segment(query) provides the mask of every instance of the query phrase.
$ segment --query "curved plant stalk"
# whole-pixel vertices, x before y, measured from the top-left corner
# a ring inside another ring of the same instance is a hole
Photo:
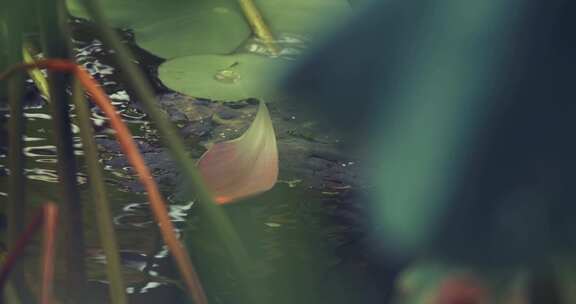
[[[111,303],[116,304],[124,304],[128,303],[125,286],[121,270],[121,262],[118,248],[116,235],[112,220],[112,214],[107,194],[101,167],[98,158],[98,153],[96,144],[94,140],[93,127],[90,118],[89,108],[83,95],[83,91],[77,80],[73,84],[73,101],[75,105],[80,128],[80,134],[83,148],[85,152],[85,158],[87,165],[88,180],[90,185],[91,197],[96,206],[95,210],[99,233],[106,259],[106,265],[108,278],[110,282],[110,295]]]
[[[15,66],[4,74],[0,75],[0,80],[6,77],[18,69],[44,68],[53,71],[72,73],[89,93],[93,100],[110,120],[111,127],[116,131],[116,135],[121,147],[129,162],[138,174],[140,182],[144,185],[150,202],[150,206],[159,225],[163,238],[175,261],[189,293],[196,303],[201,304],[207,303],[207,299],[191,261],[190,257],[174,232],[175,229],[166,210],[166,204],[150,171],[132,138],[131,133],[104,92],[86,70],[67,60],[52,59],[39,61],[33,64],[24,64]]]
[[[166,145],[174,159],[182,169],[183,177],[193,191],[204,217],[210,224],[226,252],[233,261],[233,265],[238,273],[245,277],[250,276],[252,263],[244,246],[225,211],[219,206],[215,204],[212,195],[207,189],[195,164],[187,151],[183,142],[178,135],[178,131],[158,107],[154,94],[148,81],[133,60],[132,53],[122,42],[116,31],[108,23],[100,4],[94,0],[83,0],[82,2],[90,16],[95,21],[104,42],[116,52],[116,63],[127,85],[143,105],[145,110],[158,130],[162,141]],[[254,299],[258,298],[258,287],[243,280],[244,287],[247,297]],[[253,299],[252,303],[258,302]]]
[[[56,241],[56,237],[58,213],[58,207],[53,203],[47,203],[43,206],[42,212],[44,225],[43,234],[44,232],[43,244],[42,267],[42,280],[40,302],[42,304],[49,304],[53,303],[53,290],[54,272]]]
[[[268,49],[273,55],[278,55],[281,50],[278,46],[274,37],[269,27],[264,20],[259,10],[255,4],[253,0],[238,0],[241,7],[245,17],[250,25],[255,35],[260,39],[261,39]]]

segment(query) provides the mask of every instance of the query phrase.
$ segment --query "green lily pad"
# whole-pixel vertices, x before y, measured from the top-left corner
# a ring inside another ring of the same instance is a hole
[[[113,26],[134,29],[136,42],[143,48],[163,58],[170,58],[187,55],[200,54],[227,54],[232,52],[236,49],[251,35],[251,31],[240,10],[236,1],[218,0],[210,1],[194,1],[172,0],[168,3],[154,0],[102,0],[101,3],[109,20]],[[87,14],[78,3],[79,0],[67,0],[69,12],[74,16],[87,18]]]
[[[167,61],[159,67],[159,77],[164,84],[173,89],[191,96],[217,100],[228,101],[239,100],[249,98],[270,99],[274,94],[272,86],[267,80],[286,64],[286,60],[278,58],[273,58],[249,54],[241,54],[237,55],[199,55],[182,57]]]
[[[286,34],[295,34],[301,36],[313,36],[325,30],[327,26],[332,26],[343,22],[351,11],[350,3],[346,0],[254,0],[258,8],[260,9],[264,19],[269,25],[273,33],[277,35],[281,33]]]

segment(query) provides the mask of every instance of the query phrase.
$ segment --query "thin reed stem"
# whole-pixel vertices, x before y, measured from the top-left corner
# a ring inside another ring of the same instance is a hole
[[[91,96],[93,100],[110,120],[111,127],[116,131],[116,135],[121,147],[129,162],[137,173],[140,181],[144,186],[148,196],[151,209],[158,223],[162,236],[176,263],[192,299],[198,304],[206,304],[208,301],[192,262],[185,248],[176,235],[175,228],[171,222],[166,208],[166,204],[152,175],[137,147],[128,128],[124,123],[105,93],[99,86],[89,73],[77,65],[67,60],[52,59],[40,61],[33,64],[22,64],[14,67],[6,73],[0,75],[1,80],[17,70],[22,69],[44,68],[54,71],[72,73],[76,77]]]
[[[215,203],[212,195],[206,187],[193,159],[192,159],[179,135],[178,131],[157,105],[155,96],[147,79],[134,61],[131,51],[123,44],[118,34],[109,24],[98,1],[92,0],[83,0],[82,2],[90,15],[97,25],[105,44],[111,47],[115,52],[116,63],[124,80],[137,99],[143,104],[145,110],[158,130],[160,137],[181,169],[185,180],[190,186],[199,204],[199,210],[204,218],[209,224],[228,256],[233,262],[236,272],[242,277],[241,281],[243,285],[247,302],[254,303],[258,302],[258,287],[251,284],[248,278],[252,272],[251,268],[252,262],[243,243],[237,233],[224,209]]]
[[[4,287],[9,276],[12,272],[16,265],[16,263],[21,256],[22,256],[25,249],[32,239],[34,235],[39,229],[42,225],[43,221],[43,214],[44,212],[42,208],[40,211],[36,213],[32,220],[24,230],[16,242],[13,248],[9,252],[0,271],[0,288]]]
[[[250,25],[254,33],[266,46],[269,51],[274,55],[278,55],[281,51],[277,44],[273,34],[268,25],[265,21],[260,11],[256,5],[253,0],[239,0],[239,3],[246,19]]]
[[[48,71],[49,94],[51,98],[49,106],[52,117],[53,130],[57,151],[59,186],[60,190],[62,227],[64,239],[63,250],[66,261],[64,265],[64,278],[66,287],[67,301],[74,303],[81,302],[87,282],[85,261],[84,216],[77,183],[77,166],[74,148],[74,135],[71,128],[71,119],[69,113],[71,104],[68,89],[71,85],[71,76],[53,71]],[[46,57],[64,59],[70,58],[71,41],[67,24],[68,17],[64,0],[35,0],[35,5],[38,14],[42,49]]]
[[[87,165],[88,180],[92,199],[95,204],[95,211],[98,231],[106,259],[106,266],[108,278],[110,282],[110,298],[112,304],[124,304],[128,303],[124,281],[122,277],[121,264],[117,239],[112,220],[112,215],[101,166],[98,160],[99,158],[96,144],[94,140],[94,135],[92,123],[90,119],[90,111],[86,101],[83,95],[83,91],[80,83],[76,80],[73,85],[73,99],[76,109],[80,130],[81,139]]]
[[[53,292],[54,270],[56,246],[57,230],[58,208],[54,203],[49,202],[43,205],[43,235],[44,233],[43,242],[42,266],[41,270],[42,278],[40,301],[41,304],[53,304]]]

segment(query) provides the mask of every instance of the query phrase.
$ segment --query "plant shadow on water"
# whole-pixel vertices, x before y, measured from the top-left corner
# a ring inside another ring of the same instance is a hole
[[[253,275],[256,279],[262,281],[262,292],[267,293],[266,298],[277,303],[321,303],[317,294],[326,271],[339,262],[338,258],[333,255],[333,250],[338,241],[331,236],[338,227],[330,227],[322,209],[322,198],[299,186],[291,187],[286,184],[277,184],[275,188],[266,193],[231,206],[226,207],[231,218],[251,256],[257,261]],[[187,238],[192,240],[190,245],[201,262],[204,257],[204,262],[199,265],[201,272],[207,280],[209,293],[217,294],[223,303],[229,303],[236,293],[234,289],[234,279],[223,274],[228,274],[230,267],[222,254],[222,248],[216,247],[212,239],[202,239],[210,234],[202,233],[201,223],[187,230]],[[210,284],[212,282],[216,283],[212,289]]]
[[[268,303],[379,303],[383,292],[378,287],[380,275],[376,265],[371,265],[365,250],[369,250],[363,241],[366,231],[362,225],[361,182],[357,179],[355,163],[338,150],[336,142],[319,130],[315,122],[303,119],[294,111],[273,103],[271,113],[277,133],[281,161],[280,180],[272,190],[225,207],[250,255],[257,262],[251,275],[262,284],[260,290]],[[75,19],[72,23],[75,36],[76,59],[100,82],[131,129],[138,144],[169,202],[170,216],[181,234],[183,230],[212,303],[234,303],[240,287],[219,244],[210,238],[209,227],[204,227],[193,202],[180,199],[177,188],[178,170],[158,141],[154,128],[140,109],[137,101],[131,101],[111,63],[111,52],[104,47],[88,22]],[[159,234],[148,205],[146,196],[112,136],[100,111],[93,107],[91,113],[112,206],[128,294],[132,303],[185,302],[175,269]],[[257,106],[250,102],[229,103],[225,106],[218,103],[192,99],[167,89],[156,79],[156,69],[162,60],[146,53],[133,44],[133,37],[129,31],[122,31],[123,37],[139,57],[140,66],[155,85],[161,104],[188,141],[204,143],[232,138],[242,133],[253,118]],[[27,109],[26,166],[30,203],[35,206],[47,199],[58,200],[55,147],[50,145],[53,135],[50,128],[50,114],[35,89],[31,87]],[[107,282],[104,264],[105,260],[97,234],[93,204],[85,204],[87,247],[87,262],[91,287],[85,303],[107,303]],[[6,203],[7,172],[4,152],[0,153],[0,203]],[[78,129],[74,126],[76,155],[81,171],[85,170]],[[81,173],[77,178],[83,201],[90,201],[85,175]],[[204,150],[198,146],[192,146],[192,156],[199,157]]]

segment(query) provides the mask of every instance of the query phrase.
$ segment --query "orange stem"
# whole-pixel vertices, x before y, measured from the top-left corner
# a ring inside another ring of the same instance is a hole
[[[49,304],[53,303],[53,288],[54,268],[56,235],[58,212],[58,207],[53,203],[49,202],[43,206],[44,228],[43,248],[42,267],[42,277],[41,298],[41,304]]]
[[[15,245],[8,254],[0,272],[0,290],[4,287],[6,280],[16,264],[19,258],[23,256],[24,251],[26,247],[31,241],[35,233],[44,225],[43,255],[42,264],[42,279],[41,304],[48,304],[53,303],[53,284],[54,262],[56,219],[58,207],[53,203],[49,202],[42,206],[41,210],[36,213],[24,231],[20,236]]]
[[[11,248],[7,255],[0,271],[0,288],[4,288],[6,282],[10,274],[14,268],[19,257],[23,254],[24,250],[31,240],[34,234],[38,229],[41,225],[42,221],[42,214],[38,212],[33,218],[26,228],[20,235],[13,248]]]
[[[0,76],[0,80],[21,69],[30,69],[37,68],[55,71],[71,73],[77,78],[95,102],[110,120],[111,127],[116,131],[116,135],[121,147],[129,162],[137,173],[148,194],[151,209],[159,225],[162,236],[176,263],[189,292],[195,303],[204,304],[209,303],[189,255],[174,232],[174,227],[169,217],[164,200],[152,175],[137,147],[128,128],[124,123],[104,91],[100,87],[96,81],[83,68],[68,60],[50,59],[28,64],[16,65]]]

